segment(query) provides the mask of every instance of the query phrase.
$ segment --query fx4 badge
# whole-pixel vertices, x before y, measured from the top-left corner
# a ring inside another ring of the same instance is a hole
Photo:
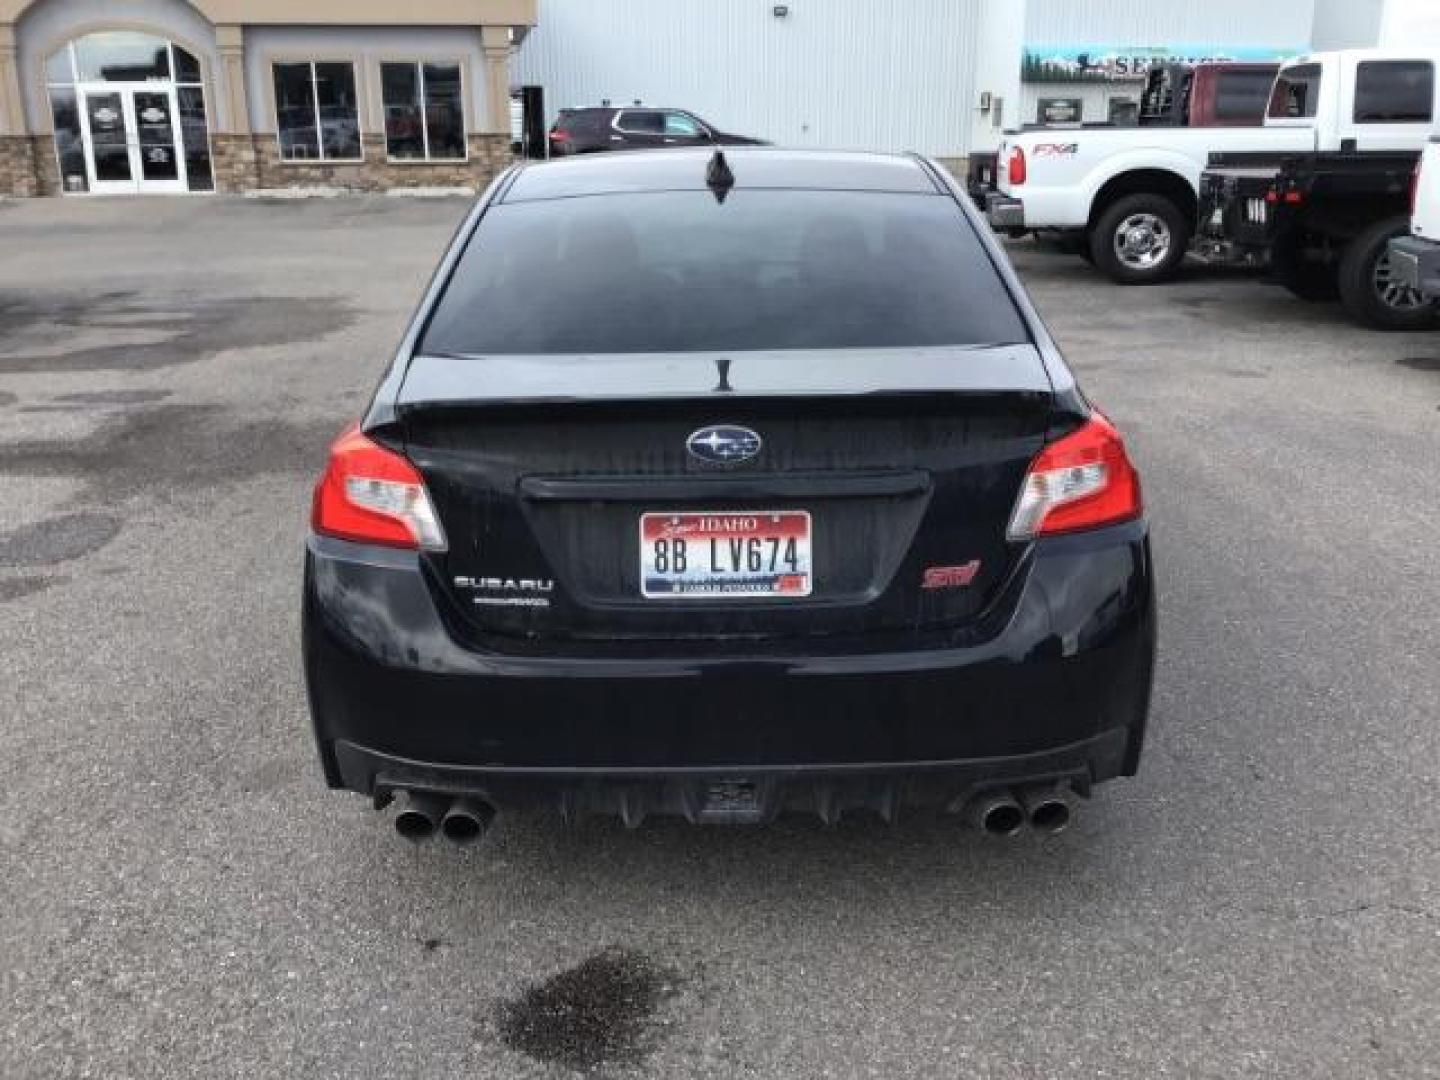
[[[922,589],[933,590],[963,587],[970,585],[977,575],[981,567],[980,560],[973,560],[963,565],[930,567],[924,571],[922,579]]]
[[[478,606],[547,608],[551,605],[547,594],[554,591],[554,579],[519,579],[509,578],[456,576],[453,583],[457,589],[467,589],[483,595],[472,595],[472,602]]]

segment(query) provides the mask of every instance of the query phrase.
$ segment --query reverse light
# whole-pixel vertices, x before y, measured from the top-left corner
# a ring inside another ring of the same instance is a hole
[[[1138,518],[1143,508],[1139,475],[1130,461],[1118,431],[1097,411],[1085,425],[1044,448],[1031,463],[1006,534],[1013,541],[1027,541],[1037,537],[1090,529]]]
[[[1021,147],[1017,146],[1011,149],[1007,165],[1007,174],[1009,182],[1013,185],[1021,185],[1025,183],[1027,176],[1027,164],[1025,154]]]
[[[316,533],[348,540],[402,548],[442,551],[446,548],[445,536],[418,470],[403,456],[384,448],[361,433],[357,425],[350,426],[333,443],[326,469],[316,486],[312,504],[312,527]]]

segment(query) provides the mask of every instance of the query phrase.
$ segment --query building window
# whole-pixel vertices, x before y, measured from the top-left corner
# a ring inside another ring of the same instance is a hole
[[[387,154],[393,160],[463,160],[467,155],[465,132],[461,67],[458,62],[381,63],[381,75]]]
[[[359,161],[363,159],[354,63],[309,61],[273,64],[277,127],[281,160],[289,162],[326,161]]]
[[[1394,61],[1368,61],[1357,64],[1355,99],[1353,117],[1355,123],[1427,123],[1431,121],[1434,93],[1434,68],[1429,61],[1398,60]]]

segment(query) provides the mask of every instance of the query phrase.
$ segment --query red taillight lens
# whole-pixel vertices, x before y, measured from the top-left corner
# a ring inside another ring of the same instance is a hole
[[[570,141],[571,137],[569,133],[564,130],[558,129],[550,132],[549,135],[550,142],[561,143],[566,143]]]
[[[326,470],[315,487],[312,505],[312,527],[316,533],[356,541],[411,549],[444,550],[447,542],[419,473],[406,458],[373,442],[352,425],[332,445]]]
[[[1096,412],[1082,428],[1042,449],[1030,466],[1007,532],[1010,540],[1025,541],[1036,537],[1083,530],[1117,523],[1139,517],[1143,508],[1139,475],[1128,457],[1121,436],[1105,417]]]
[[[1020,185],[1025,183],[1027,176],[1027,168],[1026,159],[1023,149],[1017,146],[1011,149],[1007,166],[1007,173],[1009,181],[1012,185]]]

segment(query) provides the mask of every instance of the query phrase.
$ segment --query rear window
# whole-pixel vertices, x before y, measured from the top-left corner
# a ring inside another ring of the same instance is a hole
[[[1274,84],[1268,107],[1267,116],[1274,119],[1293,118],[1312,118],[1317,114],[1321,84],[1322,68],[1320,64],[1305,64],[1282,69]]]
[[[562,112],[557,120],[556,128],[575,135],[591,135],[599,133],[603,127],[607,114],[599,111],[587,110],[588,111]]]
[[[1262,116],[1275,79],[1274,71],[1231,71],[1218,73],[1216,82],[1214,112],[1215,119],[1219,121],[1241,121],[1258,122]]]
[[[1030,337],[1002,281],[958,207],[948,197],[873,193],[736,190],[722,205],[706,190],[615,195],[496,205],[486,212],[468,243],[431,319],[420,349],[429,354],[613,353],[857,348],[1026,342]]]
[[[1431,121],[1434,90],[1434,67],[1429,61],[1365,61],[1357,65],[1354,119],[1355,123],[1424,123]]]

